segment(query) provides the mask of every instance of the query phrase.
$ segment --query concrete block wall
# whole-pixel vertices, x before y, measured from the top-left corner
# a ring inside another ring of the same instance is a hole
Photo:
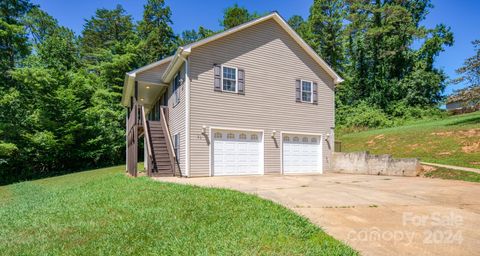
[[[402,158],[396,159],[388,155],[372,155],[365,151],[366,152],[354,152],[348,153],[338,152],[334,152],[332,172],[342,173],[357,174],[381,175],[396,176],[417,176],[421,170],[420,161],[415,158]]]

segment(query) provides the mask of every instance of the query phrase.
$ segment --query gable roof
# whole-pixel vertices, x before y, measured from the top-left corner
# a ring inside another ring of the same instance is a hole
[[[320,65],[333,80],[336,85],[344,81],[308,44],[299,36],[277,12],[273,12],[269,14],[232,28],[226,30],[222,32],[198,41],[178,48],[174,55],[153,63],[129,72],[126,75],[124,89],[124,93],[122,99],[123,103],[125,99],[125,92],[129,92],[129,85],[132,85],[135,78],[136,74],[170,61],[170,62],[166,70],[162,76],[162,83],[169,83],[178,69],[183,63],[188,55],[190,54],[191,50],[198,47],[250,27],[260,23],[264,21],[272,19],[278,23],[299,45],[300,47]]]

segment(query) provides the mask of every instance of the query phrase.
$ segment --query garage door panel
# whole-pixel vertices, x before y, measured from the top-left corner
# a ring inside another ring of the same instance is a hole
[[[262,154],[263,147],[261,139],[261,132],[229,131],[214,130],[213,135],[212,165],[213,175],[238,175],[261,174],[263,162]]]
[[[283,151],[283,169],[284,173],[306,173],[321,172],[321,151],[320,136],[294,135],[285,134],[283,137],[282,149]]]

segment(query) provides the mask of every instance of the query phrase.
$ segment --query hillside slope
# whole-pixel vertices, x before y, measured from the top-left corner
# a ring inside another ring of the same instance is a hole
[[[358,255],[355,251],[330,236],[304,218],[277,204],[254,196],[230,190],[198,187],[158,182],[146,177],[136,178],[127,177],[124,173],[124,166],[115,167],[83,172],[0,187],[0,255]]]
[[[339,135],[337,139],[342,142],[342,151],[349,152],[367,150],[375,154],[391,154],[395,157],[417,157],[426,162],[430,162],[469,167],[480,168],[480,112],[473,113],[455,116],[451,116],[441,120],[427,121],[420,121],[413,124],[398,127],[365,131]]]

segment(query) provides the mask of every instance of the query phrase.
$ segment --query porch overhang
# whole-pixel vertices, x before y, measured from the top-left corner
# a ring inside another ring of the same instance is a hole
[[[148,110],[153,105],[160,94],[168,87],[167,83],[147,81],[137,79],[135,73],[131,74],[127,73],[125,78],[122,96],[122,105],[126,107],[130,105],[130,97],[135,95],[135,82],[138,87],[138,91],[137,100],[139,104],[144,105]]]

